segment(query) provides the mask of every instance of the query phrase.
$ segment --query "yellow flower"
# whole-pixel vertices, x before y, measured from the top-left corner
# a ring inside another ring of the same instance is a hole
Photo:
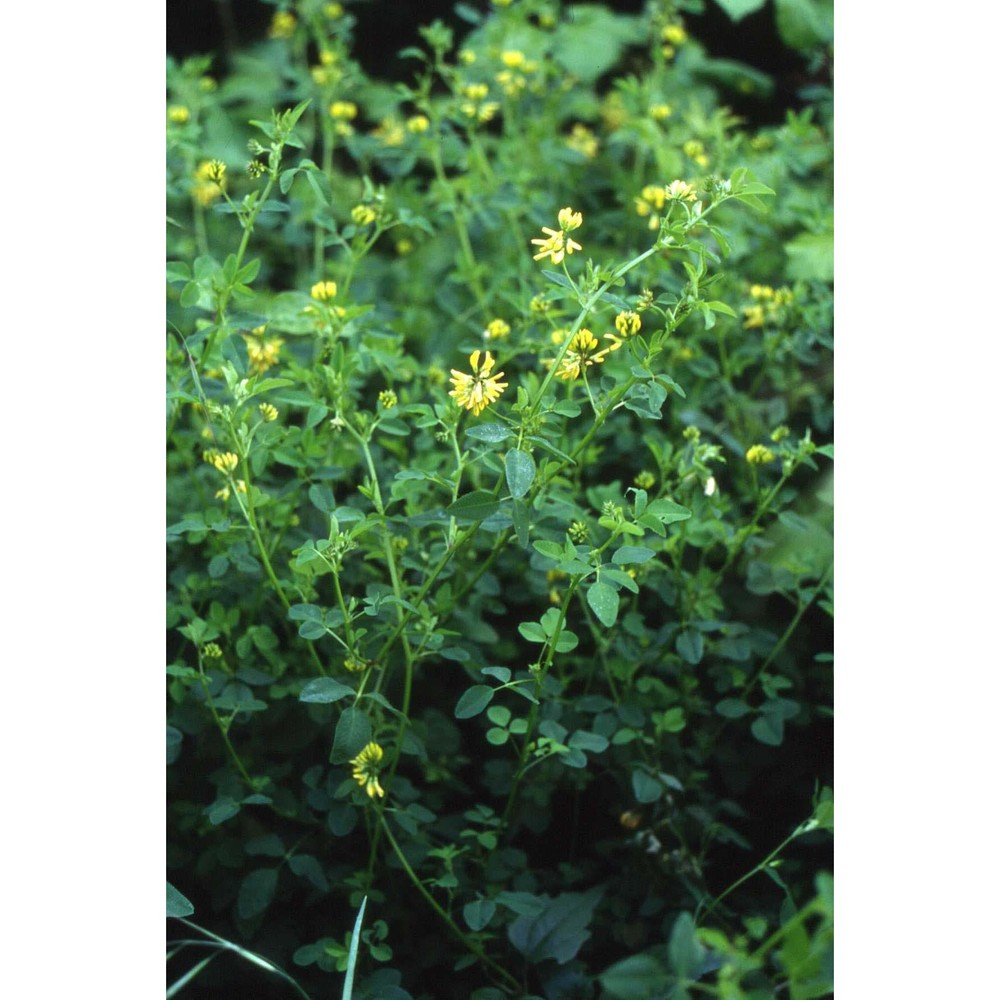
[[[362,226],[371,224],[376,218],[376,211],[370,206],[362,204],[358,204],[351,209],[351,218],[357,225]]]
[[[413,242],[409,239],[404,237],[398,240],[395,244],[395,251],[401,256],[405,256],[412,252],[414,247]]]
[[[279,412],[273,404],[267,403],[261,403],[258,408],[264,421],[267,422],[273,422],[277,420],[279,415]]]
[[[318,301],[327,301],[336,297],[337,293],[337,286],[336,282],[327,280],[319,282],[313,285],[310,293],[312,298]]]
[[[269,36],[273,39],[289,38],[293,35],[298,21],[293,13],[286,11],[279,11],[274,14],[269,30]]]
[[[504,339],[509,335],[511,327],[503,320],[498,318],[491,321],[484,330],[484,337],[487,339]]]
[[[531,239],[531,244],[539,246],[539,252],[532,256],[535,261],[549,256],[553,264],[561,263],[565,255],[571,254],[576,250],[582,249],[581,245],[568,238],[562,230],[554,230],[548,227],[542,227],[542,232],[548,235],[544,238]]]
[[[239,456],[231,452],[222,453],[214,449],[210,449],[203,454],[204,460],[215,467],[219,472],[225,475],[230,475],[237,467],[239,463]]]
[[[758,328],[763,328],[765,319],[763,306],[759,304],[743,308],[744,320],[743,325],[745,329]]]
[[[380,391],[378,398],[379,402],[384,409],[389,410],[396,406],[398,402],[398,397],[392,389]]]
[[[668,42],[674,45],[681,45],[686,41],[687,37],[685,29],[679,24],[673,24],[662,28],[661,37],[664,42]]]
[[[623,337],[627,337],[638,333],[641,327],[641,319],[637,312],[629,310],[621,312],[616,316],[615,323],[616,328]]]
[[[588,159],[595,158],[599,149],[599,143],[593,132],[586,126],[581,123],[576,123],[572,126],[570,134],[565,141],[566,146]]]
[[[336,19],[343,15],[344,9],[341,3],[337,2],[326,3],[323,9],[325,16],[331,19]]]
[[[184,124],[189,120],[190,116],[189,109],[183,105],[175,105],[168,108],[168,120],[177,124]]]
[[[464,85],[461,89],[462,94],[467,100],[476,102],[484,100],[489,92],[489,88],[488,84],[482,83],[472,83]]]
[[[684,153],[702,167],[707,167],[709,163],[709,159],[705,152],[704,144],[698,140],[692,139],[684,143],[683,148]]]
[[[670,183],[664,195],[667,200],[681,200],[691,202],[695,201],[697,195],[697,191],[696,187],[682,180],[676,179]]]
[[[331,67],[338,61],[338,54],[332,50],[326,49],[322,49],[319,53],[319,58],[320,62],[323,67]]]
[[[401,146],[405,140],[406,133],[402,123],[391,116],[382,119],[381,123],[370,133],[388,147]]]
[[[279,357],[280,349],[284,342],[282,338],[274,338],[266,342],[261,336],[243,335],[246,343],[251,370],[254,374],[263,373],[277,363]],[[264,327],[254,329],[253,334],[263,333]]]
[[[524,53],[518,50],[507,50],[502,52],[501,57],[502,63],[507,67],[512,69],[524,66],[526,59]]]
[[[567,207],[560,210],[557,217],[560,226],[563,232],[569,232],[575,230],[581,226],[583,221],[582,213],[574,211],[571,207]]]
[[[673,112],[672,108],[669,104],[663,103],[658,103],[650,106],[650,115],[654,120],[661,121],[671,116]]]
[[[196,200],[205,208],[221,195],[225,172],[225,164],[217,160],[201,162],[195,170],[195,183],[192,187],[192,193]]]
[[[771,450],[762,444],[755,444],[748,449],[745,456],[747,461],[751,464],[765,464],[775,460],[775,455]]]
[[[329,115],[336,120],[352,120],[356,118],[358,113],[357,105],[353,102],[347,101],[335,101],[329,106]]]
[[[556,377],[566,380],[578,379],[586,368],[604,362],[608,354],[618,349],[622,342],[610,334],[605,337],[611,341],[611,345],[603,350],[596,350],[600,346],[598,340],[589,329],[583,328],[575,335],[565,353],[556,372]]]
[[[466,65],[470,65],[476,62],[477,57],[475,51],[467,49],[462,49],[459,53],[459,58],[462,63]]]
[[[430,125],[429,119],[424,115],[417,115],[409,118],[406,123],[407,130],[413,134],[419,134],[427,131]]]
[[[352,777],[365,791],[370,798],[381,797],[385,794],[378,779],[380,764],[384,754],[383,748],[375,742],[369,742],[351,762],[352,772]]]
[[[452,369],[450,382],[455,386],[448,394],[455,398],[459,405],[471,410],[473,414],[478,416],[481,412],[498,399],[509,383],[500,382],[504,372],[492,373],[495,361],[490,352],[485,352],[485,357],[480,365],[480,350],[476,350],[469,356],[469,361],[473,374],[468,374]]]

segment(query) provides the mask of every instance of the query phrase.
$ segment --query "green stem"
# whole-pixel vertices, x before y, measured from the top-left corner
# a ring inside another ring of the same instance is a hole
[[[410,865],[393,835],[384,816],[379,816],[380,825],[395,854],[407,876],[426,901],[464,946],[469,951],[498,975],[509,989],[520,991],[520,983],[485,953],[480,945],[465,935],[425,887]]]
[[[255,785],[234,748],[228,736],[227,728],[222,721],[215,706],[211,695],[209,682],[205,673],[201,655],[199,651],[198,656],[198,669],[208,707],[223,740],[227,750],[235,765],[247,786],[252,791],[257,791]]]

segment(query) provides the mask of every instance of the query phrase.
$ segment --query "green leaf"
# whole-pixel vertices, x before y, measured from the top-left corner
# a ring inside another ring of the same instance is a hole
[[[240,810],[240,805],[228,796],[223,796],[214,802],[206,811],[209,821],[213,825],[220,825],[237,814]]]
[[[631,781],[633,792],[637,801],[646,804],[654,802],[660,799],[663,793],[663,787],[661,783],[642,769],[637,769],[632,772]]]
[[[523,622],[518,625],[518,631],[524,638],[530,642],[539,643],[545,643],[548,637],[542,626],[535,622]]]
[[[689,664],[695,665],[701,661],[704,651],[704,643],[702,633],[696,629],[688,628],[679,634],[676,641],[676,648],[681,657]]]
[[[743,701],[738,699],[728,698],[718,702],[715,707],[715,711],[720,715],[726,718],[734,719],[739,718],[751,712],[752,708]]]
[[[590,936],[587,926],[600,899],[603,890],[594,889],[584,893],[565,893],[550,901],[546,901],[545,908],[536,916],[519,916],[508,928],[508,939],[530,962],[538,963],[550,958],[561,964],[571,961],[576,956],[583,944]]]
[[[553,35],[552,57],[567,70],[569,74],[586,84],[592,83],[616,64],[625,46],[639,43],[643,36],[642,22],[637,16],[614,13],[603,5],[593,4],[575,4],[567,8],[566,16],[558,32]],[[595,58],[595,53],[600,53],[599,58]]]
[[[568,741],[567,745],[571,748],[578,749],[594,753],[600,753],[607,749],[609,742],[605,736],[583,730],[578,730],[572,734]]]
[[[496,905],[492,900],[480,899],[467,904],[463,908],[463,916],[468,927],[475,932],[483,930],[491,920],[496,910]]]
[[[236,907],[238,916],[242,919],[247,920],[262,914],[269,906],[273,898],[277,884],[278,872],[276,868],[257,869],[246,876],[239,888]]]
[[[783,740],[784,720],[780,715],[768,714],[761,714],[753,722],[751,726],[751,733],[758,741],[770,746],[779,746]]]
[[[527,504],[521,499],[513,500],[512,509],[512,519],[519,543],[523,548],[527,549],[529,544],[529,510]]]
[[[513,498],[519,499],[527,493],[535,477],[536,468],[534,460],[530,454],[513,448],[505,455],[505,473],[508,487]]]
[[[166,917],[172,917],[179,918],[188,916],[194,912],[194,906],[187,898],[168,881],[166,884],[167,894],[167,908]]]
[[[659,718],[657,725],[658,729],[664,732],[673,733],[682,731],[686,725],[686,721],[683,708],[678,706],[674,706],[663,713]]]
[[[614,554],[612,558],[612,562],[617,565],[635,564],[644,563],[655,556],[655,551],[646,547],[638,546],[622,545]]]
[[[331,678],[316,678],[306,684],[299,696],[299,701],[311,703],[332,703],[355,694],[355,690],[351,687]]]
[[[619,595],[611,586],[599,581],[590,586],[587,592],[587,602],[597,617],[605,627],[613,626],[617,618],[619,607]]]
[[[718,4],[729,16],[734,21],[738,21],[748,15],[762,8],[768,0],[715,0]]]
[[[482,521],[496,513],[500,509],[500,505],[493,493],[483,490],[476,490],[459,498],[446,509],[447,513],[459,520],[477,522]]]
[[[481,713],[493,698],[494,689],[486,685],[474,685],[463,693],[455,707],[454,712],[455,717],[461,719],[471,718]]]
[[[668,499],[658,499],[650,503],[644,512],[643,519],[640,523],[644,523],[645,518],[652,517],[664,525],[688,519],[691,517],[691,511],[683,506]]]
[[[342,714],[337,724],[329,759],[332,764],[339,765],[347,762],[356,756],[367,743],[371,741],[372,731],[371,723],[367,715],[363,710],[349,706]]]
[[[704,949],[695,936],[696,929],[693,917],[688,912],[682,912],[675,921],[671,933],[668,949],[671,967],[680,979],[690,979],[696,976],[704,958]]]
[[[783,42],[791,48],[804,52],[825,44],[833,40],[833,0],[775,0],[775,21],[778,32]]]
[[[506,425],[498,423],[485,423],[469,427],[465,432],[467,437],[487,443],[500,443],[515,435]]]
[[[817,234],[813,233],[802,233],[784,245],[788,257],[787,276],[794,280],[813,280],[828,282],[833,280],[834,272],[834,238],[832,233]]]
[[[617,1000],[650,1000],[654,997],[662,994],[670,984],[671,977],[657,960],[650,954],[637,954],[618,962],[598,976],[605,991]]]

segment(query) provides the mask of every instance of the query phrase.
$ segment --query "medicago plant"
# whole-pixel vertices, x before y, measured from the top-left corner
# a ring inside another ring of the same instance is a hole
[[[684,25],[682,4],[655,2],[640,16],[544,0],[458,6],[465,34],[436,21],[402,54],[413,74],[396,85],[366,75],[354,50],[351,6],[303,0],[273,4],[269,38],[234,54],[221,74],[206,56],[168,63],[168,874],[172,916],[195,916],[208,939],[171,950],[171,991],[380,998],[802,998],[828,995],[832,946],[830,710],[832,343],[829,102],[789,114],[781,126],[750,129],[723,106],[720,80],[761,87],[760,75],[709,58]]]

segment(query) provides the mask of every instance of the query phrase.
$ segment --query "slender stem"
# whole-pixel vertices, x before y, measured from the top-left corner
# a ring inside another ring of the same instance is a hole
[[[396,856],[411,882],[441,919],[466,948],[497,974],[509,988],[520,991],[520,983],[509,973],[487,955],[479,944],[465,935],[425,887],[410,865],[393,835],[384,816],[380,816],[380,824]]]
[[[208,707],[223,740],[227,750],[235,765],[247,786],[252,791],[257,791],[255,785],[230,741],[227,728],[220,717],[214,703],[210,690],[210,685],[204,669],[201,653],[198,652],[198,669]]]

